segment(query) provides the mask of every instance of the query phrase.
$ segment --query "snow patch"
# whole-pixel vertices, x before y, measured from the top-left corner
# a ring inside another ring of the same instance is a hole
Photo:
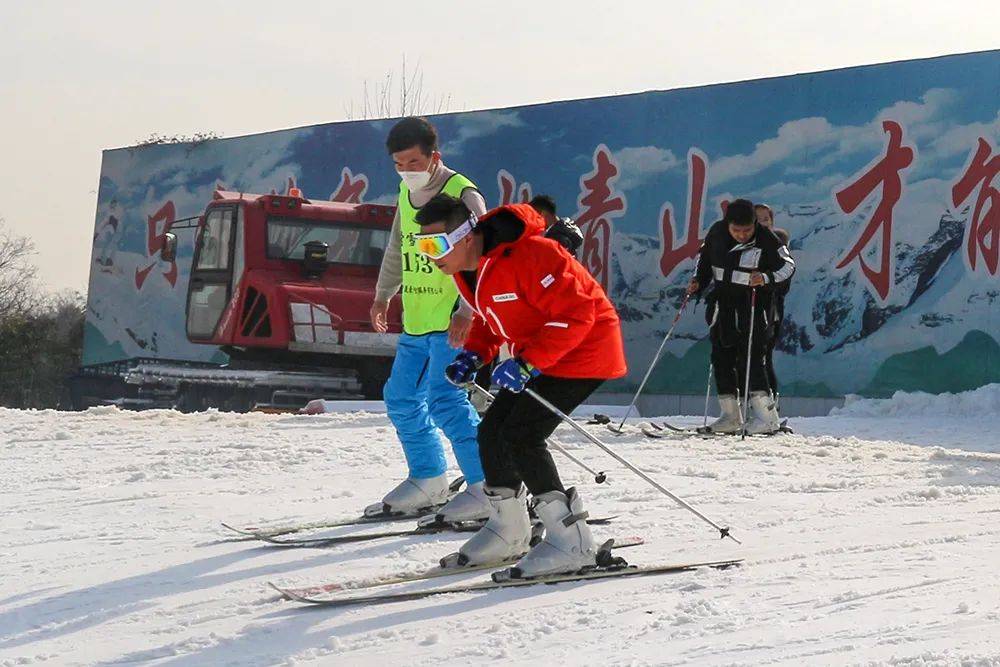
[[[954,417],[991,417],[1000,416],[1000,384],[994,383],[977,389],[959,393],[930,394],[923,392],[907,392],[897,391],[890,399],[868,399],[848,394],[844,407],[831,410],[830,416],[873,417],[892,417],[905,416],[924,417],[931,416]]]

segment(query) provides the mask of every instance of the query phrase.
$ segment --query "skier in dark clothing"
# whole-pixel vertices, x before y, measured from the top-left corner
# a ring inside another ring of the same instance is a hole
[[[582,500],[574,488],[565,489],[544,440],[559,426],[560,418],[523,390],[530,389],[569,414],[606,380],[623,377],[627,372],[619,317],[600,285],[559,243],[543,237],[544,219],[531,207],[520,203],[492,210],[477,221],[462,201],[441,194],[420,210],[418,219],[424,233],[416,236],[417,247],[443,272],[453,276],[460,293],[476,314],[464,348],[444,371],[449,381],[459,386],[469,383],[480,366],[495,359],[501,344],[508,344],[513,357],[497,365],[491,378],[501,389],[479,426],[478,439],[492,512],[487,524],[444,563],[470,565],[519,559],[515,570],[523,577],[574,571],[596,564],[596,546],[586,522]],[[545,539],[528,551],[531,532],[522,483],[535,499],[537,513],[545,527]]]
[[[770,338],[770,343],[766,351],[766,366],[770,388],[774,395],[776,408],[778,404],[779,388],[773,364],[773,352],[779,338],[784,316],[785,297],[790,289],[791,278],[789,280],[775,286],[772,293],[772,332]],[[758,224],[771,229],[783,245],[788,247],[790,240],[789,233],[785,230],[774,226],[774,215],[771,207],[766,204],[755,204],[754,208],[756,220]]]
[[[753,334],[749,360],[749,404],[753,417],[745,426],[747,433],[771,433],[779,429],[779,423],[771,395],[765,361],[774,295],[792,276],[795,266],[787,248],[772,231],[756,222],[752,202],[738,198],[729,204],[723,219],[711,227],[701,248],[695,277],[689,283],[688,294],[699,294],[710,282],[714,283],[710,332],[714,370],[722,415],[709,427],[713,432],[734,433],[744,428],[737,395],[745,387],[749,336],[752,328]],[[755,293],[755,306],[750,307]],[[754,314],[750,323],[751,310]]]
[[[575,255],[584,240],[583,233],[572,219],[558,216],[555,200],[549,195],[541,194],[536,196],[529,202],[530,206],[540,213],[545,221],[545,228],[544,237],[553,239],[565,248],[570,254]]]

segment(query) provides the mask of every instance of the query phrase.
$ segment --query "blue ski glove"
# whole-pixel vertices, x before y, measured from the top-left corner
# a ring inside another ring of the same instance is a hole
[[[453,361],[445,368],[445,375],[448,381],[457,386],[463,386],[473,381],[478,370],[482,365],[482,360],[476,353],[466,350],[461,350]]]
[[[530,364],[518,358],[514,357],[505,361],[497,366],[492,373],[492,382],[504,389],[517,393],[523,391],[528,381],[542,373]]]

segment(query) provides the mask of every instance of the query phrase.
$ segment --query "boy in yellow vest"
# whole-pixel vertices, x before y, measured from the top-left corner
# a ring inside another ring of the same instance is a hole
[[[386,145],[401,179],[397,212],[383,259],[370,316],[375,331],[386,332],[386,315],[390,299],[402,288],[403,325],[392,370],[383,393],[388,414],[402,444],[409,470],[408,476],[379,502],[366,508],[366,515],[396,514],[413,515],[436,512],[437,519],[450,522],[489,518],[490,507],[483,491],[483,475],[477,443],[478,416],[464,391],[448,382],[443,371],[464,343],[473,318],[470,306],[460,299],[454,281],[415,249],[413,235],[421,233],[415,213],[436,195],[443,193],[462,200],[472,213],[482,215],[487,211],[485,199],[468,178],[446,167],[442,162],[436,130],[425,118],[410,117],[400,120],[389,132]],[[445,458],[437,428],[447,436],[466,481],[466,489],[449,501]]]

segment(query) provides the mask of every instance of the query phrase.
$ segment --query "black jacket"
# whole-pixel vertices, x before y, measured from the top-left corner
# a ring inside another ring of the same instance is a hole
[[[779,310],[783,313],[783,306],[784,298],[790,289],[791,279],[775,285],[774,294],[779,303]],[[783,246],[790,247],[790,236],[788,232],[781,228],[774,227],[772,230]]]
[[[701,291],[711,282],[715,282],[715,294],[721,303],[732,299],[743,303],[749,291],[750,274],[755,270],[763,274],[765,283],[761,292],[769,292],[788,283],[795,269],[794,262],[786,247],[771,230],[755,223],[755,233],[747,243],[740,244],[729,234],[727,222],[719,221],[711,227],[700,250],[696,276]]]
[[[749,284],[751,273],[756,270],[763,274],[765,283],[757,291],[757,308],[756,325],[771,329],[778,316],[778,306],[795,269],[795,264],[787,248],[770,229],[757,224],[754,234],[746,244],[740,244],[729,234],[727,222],[719,221],[711,227],[700,250],[696,273],[700,293],[713,283],[714,289],[707,299],[706,319],[710,324],[717,319],[721,326],[719,333],[728,344],[746,331],[743,311],[748,310],[750,291]]]
[[[568,250],[574,256],[584,240],[583,233],[572,219],[564,217],[560,218],[545,231],[544,236],[555,240]]]

